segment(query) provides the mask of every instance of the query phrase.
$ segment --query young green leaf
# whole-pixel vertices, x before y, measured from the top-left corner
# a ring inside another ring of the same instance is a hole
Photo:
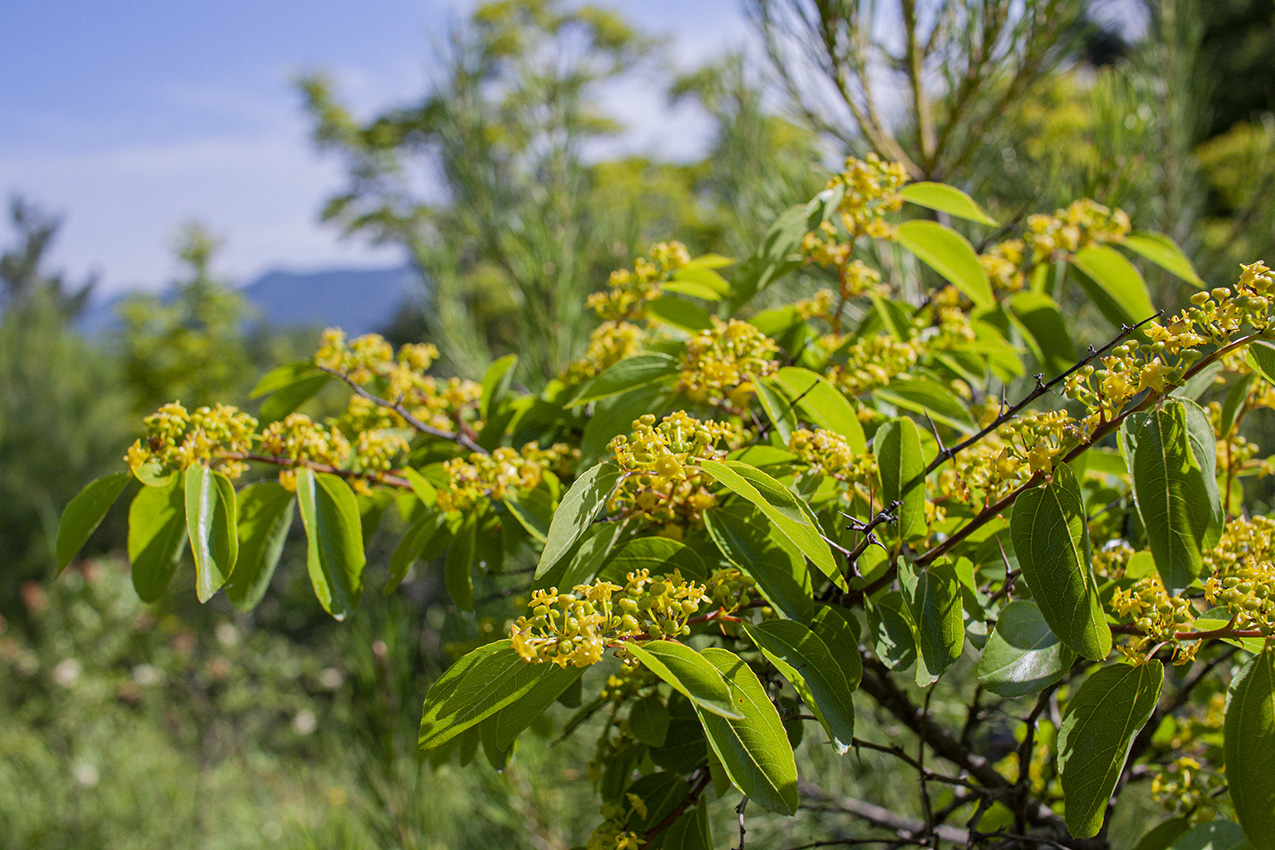
[[[898,408],[909,410],[960,430],[970,430],[974,424],[967,405],[945,386],[931,378],[919,377],[892,381],[888,386],[876,391],[874,397],[888,402]]]
[[[1239,821],[1254,850],[1272,850],[1275,846],[1275,707],[1275,646],[1269,645],[1250,660],[1235,677],[1228,691],[1224,731],[1224,757],[1231,798]]]
[[[935,222],[924,220],[911,220],[898,226],[898,242],[971,299],[979,309],[992,309],[996,302],[988,279],[975,251],[967,239],[956,231]]]
[[[1058,738],[1059,763],[1064,801],[1064,813],[1068,830],[1077,838],[1093,838],[1101,829],[1108,803],[1123,769],[1135,736],[1150,718],[1158,700],[1164,677],[1163,664],[1154,661],[1144,664],[1116,664],[1100,668],[1083,682],[1067,706]]]
[[[699,707],[711,714],[737,719],[743,717],[732,703],[731,695],[721,673],[700,654],[690,647],[673,641],[657,640],[640,645],[635,643],[625,647],[645,667]]]
[[[733,784],[753,801],[771,811],[786,815],[794,814],[799,803],[795,759],[779,716],[757,676],[739,657],[724,649],[708,648],[702,655],[720,673],[729,689],[730,701],[738,713],[734,719],[708,713],[697,703],[697,710],[707,738]]]
[[[1181,248],[1167,236],[1161,233],[1146,231],[1136,231],[1126,235],[1122,243],[1123,247],[1154,263],[1174,275],[1199,287],[1203,287],[1204,283]]]
[[[481,417],[485,420],[491,418],[496,407],[507,393],[511,385],[518,358],[516,354],[510,354],[496,360],[489,366],[484,374],[481,384],[481,393],[479,409]]]
[[[899,574],[907,611],[917,638],[918,660],[916,675],[917,684],[922,687],[930,685],[960,657],[965,637],[963,618],[962,598],[956,573],[951,563],[937,562],[922,570],[906,569],[901,560]]]
[[[656,353],[643,353],[618,361],[584,385],[567,407],[574,407],[622,393],[635,388],[676,374],[679,368],[678,361],[666,354]]]
[[[852,451],[863,452],[866,448],[866,441],[861,423],[854,408],[841,392],[820,375],[800,367],[782,367],[775,375],[772,380],[781,388],[787,400],[812,424],[838,434],[846,439]]]
[[[874,437],[873,451],[877,461],[882,489],[881,500],[886,506],[899,501],[894,534],[899,540],[912,540],[926,532],[925,508],[926,487],[921,479],[925,466],[918,430],[914,422],[906,417],[888,421],[879,427]]]
[[[239,550],[235,568],[232,572],[226,585],[227,596],[238,610],[247,611],[255,607],[264,595],[279,561],[293,520],[294,495],[274,481],[263,481],[248,486],[239,493],[237,531]]]
[[[226,583],[235,566],[238,554],[237,515],[236,497],[233,486],[225,475],[211,470],[202,463],[187,468],[184,477],[185,502],[187,527],[196,567],[196,595],[200,602],[205,602]]]
[[[362,579],[365,562],[360,517],[357,500],[344,480],[334,475],[314,472],[304,467],[297,471],[297,494],[300,511],[307,537],[307,567],[316,596],[326,612],[340,621],[358,606],[362,591]]]
[[[450,597],[460,610],[472,612],[474,607],[473,586],[473,574],[477,536],[477,523],[475,517],[471,515],[461,525],[447,551],[444,566],[445,586]]]
[[[512,647],[508,638],[478,647],[452,665],[430,688],[425,699],[418,743],[421,750],[437,747],[516,701],[529,692],[544,678],[562,676],[562,669],[552,664],[535,664],[524,661]]]
[[[187,536],[184,488],[180,478],[173,476],[168,485],[161,487],[143,487],[134,498],[129,510],[128,554],[131,565],[132,580],[139,597],[145,602],[155,602],[163,596],[185,549]]]
[[[1077,361],[1076,351],[1070,335],[1068,324],[1056,302],[1046,294],[1031,292],[1020,292],[1014,295],[1010,303],[1013,314],[1034,343],[1041,365],[1048,375],[1057,375],[1069,368]]]
[[[1144,526],[1157,569],[1169,593],[1178,594],[1194,581],[1203,567],[1202,551],[1217,544],[1224,519],[1216,479],[1216,445],[1207,416],[1194,402],[1174,399],[1157,411],[1132,413],[1121,428],[1121,437],[1128,464],[1135,503]]]
[[[1111,650],[1112,639],[1098,595],[1084,505],[1077,480],[1069,468],[1063,463],[1054,469],[1051,482],[1026,491],[1016,500],[1011,517],[1011,537],[1020,568],[1046,623],[1071,648],[1090,660],[1103,660]]]
[[[816,714],[838,753],[843,755],[852,747],[854,731],[854,715],[851,689],[841,668],[822,639],[804,625],[794,620],[769,620],[756,625],[743,624],[746,634],[794,687],[803,700]]]
[[[721,462],[706,460],[699,465],[703,470],[730,490],[758,507],[783,535],[793,542],[812,563],[827,575],[840,582],[844,580],[819,529],[818,523],[808,506],[777,480],[756,468],[734,461]]]
[[[1108,245],[1092,244],[1080,250],[1072,259],[1072,265],[1082,273],[1077,279],[1103,315],[1114,325],[1135,325],[1155,314],[1145,282],[1135,266],[1121,253]]]
[[[564,495],[554,515],[548,531],[545,545],[535,571],[535,577],[539,578],[555,565],[572,547],[597,516],[614,490],[620,478],[620,471],[613,463],[601,463],[581,474]]]
[[[407,480],[412,491],[426,506],[434,506],[437,501],[437,487],[419,471],[411,467],[407,467],[402,470],[403,477]]]
[[[967,194],[958,188],[937,182],[921,181],[906,185],[900,189],[899,194],[907,202],[967,220],[995,227],[997,223]]]
[[[772,423],[781,440],[787,445],[793,433],[798,427],[796,410],[784,393],[782,388],[773,377],[765,377],[754,382],[758,400]]]
[[[94,530],[98,527],[129,481],[130,473],[116,473],[95,480],[89,484],[67,505],[62,514],[57,533],[56,546],[59,574],[64,569],[82,548]]]
[[[980,684],[991,692],[1003,697],[1022,697],[1037,693],[1061,678],[1075,660],[1076,653],[1065,646],[1049,628],[1035,603],[1027,600],[1013,600],[1001,610],[995,629],[988,640],[978,664],[977,673]]]

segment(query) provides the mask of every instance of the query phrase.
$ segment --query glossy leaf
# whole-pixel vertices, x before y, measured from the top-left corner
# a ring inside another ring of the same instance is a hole
[[[678,361],[666,354],[656,353],[643,353],[626,358],[615,363],[584,385],[567,407],[573,407],[622,393],[632,389],[676,374],[679,368]]]
[[[1216,820],[1199,824],[1185,831],[1166,846],[1164,850],[1265,850],[1270,844],[1249,843],[1240,825],[1230,821]],[[1134,850],[1143,850],[1140,846]]]
[[[840,666],[823,640],[809,628],[794,620],[769,620],[756,625],[744,625],[745,633],[794,687],[803,700],[814,712],[825,729],[839,755],[846,753],[852,747],[854,731],[854,714],[851,688]]]
[[[1121,244],[1126,248],[1182,279],[1194,284],[1198,287],[1203,287],[1204,283],[1181,248],[1167,236],[1161,233],[1146,231],[1135,231],[1127,235]]]
[[[403,477],[407,480],[412,491],[424,505],[433,506],[437,503],[437,487],[419,471],[410,467],[401,470]]]
[[[752,801],[769,810],[784,815],[793,815],[799,803],[795,759],[779,716],[757,676],[739,657],[724,649],[708,648],[702,655],[720,674],[729,688],[730,702],[738,713],[737,719],[722,717],[697,708],[706,736],[732,783]]]
[[[166,487],[143,487],[133,499],[129,511],[128,553],[131,566],[132,581],[139,596],[144,602],[155,602],[163,596],[186,547],[187,536],[184,487],[181,479],[175,475]]]
[[[1060,679],[1075,660],[1077,654],[1065,646],[1049,628],[1035,603],[1027,600],[1014,600],[1001,610],[994,630],[989,637],[978,664],[977,673],[980,684],[991,692],[1003,697],[1022,697],[1037,693]]]
[[[483,721],[480,731],[480,739],[489,759],[497,769],[503,769],[507,762],[515,740],[528,726],[545,712],[563,692],[580,680],[584,668],[569,666],[563,668],[553,664],[533,665],[545,669],[531,688],[490,717]]]
[[[761,511],[750,503],[735,503],[715,508],[704,515],[706,529],[717,547],[727,559],[755,581],[763,597],[787,617],[802,617],[811,606],[812,583],[809,569],[803,556],[792,542],[777,532]]]
[[[709,714],[738,719],[744,718],[733,705],[730,692],[721,673],[698,652],[686,645],[674,641],[656,640],[639,645],[635,643],[625,647],[641,664],[700,708]]]
[[[1115,664],[1098,669],[1083,682],[1068,704],[1059,734],[1058,748],[1066,825],[1076,838],[1091,838],[1100,831],[1108,804],[1124,766],[1135,736],[1149,719],[1156,705],[1164,678],[1163,664],[1153,661],[1146,664]]]
[[[688,333],[692,333],[712,328],[711,314],[702,307],[687,300],[669,295],[665,295],[646,302],[646,312],[649,319],[668,325]]]
[[[827,575],[839,581],[843,581],[827,543],[823,540],[818,524],[809,507],[777,480],[756,468],[734,461],[724,463],[706,460],[699,465],[707,473],[730,490],[753,504],[817,567]]]
[[[946,387],[929,378],[911,378],[892,381],[889,385],[874,392],[875,397],[889,402],[896,407],[929,417],[936,422],[962,430],[969,430],[974,424],[967,405]]]
[[[905,600],[900,591],[890,591],[875,599],[869,599],[865,606],[867,621],[873,644],[874,655],[890,670],[906,670],[917,658],[916,642]]]
[[[918,662],[916,676],[917,685],[929,686],[960,657],[965,637],[962,598],[955,570],[949,562],[937,562],[922,570],[913,571],[905,568],[901,561],[899,574],[905,602],[917,638]]]
[[[975,251],[966,238],[952,229],[932,221],[914,220],[899,224],[897,241],[972,300],[978,308],[989,309],[996,305],[989,281]]]
[[[619,481],[620,475],[619,470],[613,463],[600,463],[581,474],[564,495],[554,515],[548,531],[546,542],[535,572],[535,577],[539,578],[556,564],[572,547],[601,511]]]
[[[474,611],[473,573],[478,530],[475,517],[471,516],[463,521],[447,550],[444,565],[444,576],[446,589],[454,604],[462,611]]]
[[[856,411],[844,395],[823,377],[809,370],[796,367],[782,367],[775,375],[772,380],[782,391],[787,400],[799,411],[805,420],[816,426],[836,433],[845,438],[854,452],[863,452],[866,448],[866,439]]]
[[[1010,523],[1012,542],[1020,568],[1046,623],[1069,647],[1090,660],[1103,660],[1111,650],[1112,639],[1098,595],[1084,505],[1078,484],[1070,469],[1064,464],[1054,468],[1051,483],[1027,490],[1015,501]]]
[[[901,504],[896,512],[897,520],[894,529],[894,537],[903,540],[912,540],[926,532],[925,505],[926,489],[922,477],[925,467],[918,430],[914,422],[906,417],[883,422],[874,436],[873,449],[877,462],[881,484],[881,501],[888,506],[897,501]]]
[[[708,579],[708,571],[699,555],[691,548],[680,542],[660,537],[640,537],[626,542],[612,552],[600,576],[622,585],[628,573],[646,569],[652,576],[667,575],[678,569],[685,578],[702,581]]]
[[[227,596],[239,611],[247,611],[255,607],[264,595],[280,559],[293,518],[294,495],[274,481],[263,481],[248,486],[239,493],[237,529],[239,548],[236,565],[226,585]]]
[[[455,663],[435,682],[426,695],[418,742],[420,749],[430,749],[444,743],[529,693],[543,678],[561,675],[561,669],[552,664],[532,664],[523,660],[506,639],[480,646]]]
[[[1216,480],[1216,445],[1207,416],[1195,403],[1174,399],[1156,411],[1130,414],[1120,432],[1128,464],[1135,503],[1146,532],[1157,569],[1169,593],[1180,593],[1199,575],[1203,565],[1203,551],[1218,543],[1223,521],[1221,499]]]
[[[1254,850],[1272,850],[1275,846],[1275,718],[1275,647],[1269,646],[1252,658],[1235,677],[1228,691],[1224,732],[1224,754],[1231,799],[1238,819]]]
[[[1134,325],[1152,316],[1155,312],[1145,282],[1135,266],[1120,252],[1106,245],[1092,244],[1082,249],[1074,256],[1072,263],[1082,274],[1077,277],[1083,288],[1106,318],[1114,325]]]
[[[785,446],[798,427],[797,412],[783,391],[782,387],[775,382],[773,378],[765,377],[754,382],[758,400]]]
[[[830,604],[825,604],[817,607],[813,616],[805,621],[811,630],[823,640],[840,668],[852,691],[859,687],[863,673],[863,664],[858,645],[857,625],[852,627],[849,612]]]
[[[998,224],[967,194],[958,188],[937,182],[921,181],[906,185],[898,192],[905,201],[923,207],[948,214],[955,217],[994,227]]]
[[[95,480],[89,484],[67,505],[62,514],[57,533],[56,550],[59,574],[80,551],[92,533],[100,524],[123,490],[130,478],[129,473],[116,473]]]
[[[556,506],[555,502],[557,487],[552,490],[543,484],[530,490],[520,492],[512,489],[508,491],[502,501],[514,518],[531,537],[541,543],[547,542],[548,532]]]
[[[235,492],[232,484],[224,474],[213,471],[203,464],[195,464],[185,470],[184,483],[186,522],[196,569],[196,594],[200,602],[205,602],[225,584],[235,566],[238,554],[237,509]]]
[[[362,580],[365,563],[360,517],[356,498],[345,481],[336,476],[302,468],[297,471],[297,494],[300,511],[307,537],[307,568],[317,598],[325,610],[336,619],[342,619],[357,607],[362,593]]]

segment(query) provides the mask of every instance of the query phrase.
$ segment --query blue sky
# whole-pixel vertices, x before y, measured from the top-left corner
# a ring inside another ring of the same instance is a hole
[[[160,287],[174,274],[171,239],[181,223],[198,218],[227,240],[219,270],[239,282],[269,269],[380,265],[397,261],[397,253],[342,239],[316,219],[323,196],[343,185],[338,164],[313,152],[291,79],[301,71],[322,69],[333,76],[344,99],[366,114],[423,92],[431,48],[449,23],[462,19],[474,3],[457,0],[365,0],[341,3],[288,0],[42,0],[0,0],[0,194],[20,193],[66,218],[51,264],[77,275],[102,272],[101,292]],[[614,4],[644,29],[672,38],[672,54],[688,64],[743,42],[747,30],[735,0],[627,0]],[[639,84],[617,93],[616,112],[641,127],[633,141],[672,156],[690,154],[697,134],[670,131],[675,121],[694,123],[694,116],[667,114],[657,91]],[[0,225],[0,239],[8,240],[7,222]]]

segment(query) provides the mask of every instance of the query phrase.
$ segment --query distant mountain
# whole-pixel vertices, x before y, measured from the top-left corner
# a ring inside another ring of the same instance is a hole
[[[420,298],[420,279],[416,271],[408,266],[371,269],[341,269],[310,272],[272,271],[245,285],[240,292],[255,310],[257,317],[274,327],[316,327],[340,326],[351,336],[380,330],[388,326],[400,309]],[[119,327],[118,306],[127,295],[120,295],[91,308],[82,315],[77,324],[81,332],[88,336],[97,336]]]

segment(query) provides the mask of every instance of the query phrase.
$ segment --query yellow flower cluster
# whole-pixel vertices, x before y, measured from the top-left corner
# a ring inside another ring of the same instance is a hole
[[[923,349],[917,341],[901,341],[888,333],[870,337],[865,337],[853,343],[845,349],[846,361],[844,365],[831,367],[828,376],[830,381],[849,396],[857,396],[886,386],[895,379],[906,374],[918,361]]]
[[[633,793],[625,794],[630,806],[626,808],[614,803],[604,803],[600,810],[605,820],[591,834],[585,850],[637,850],[648,843],[646,839],[626,827],[634,814],[643,819],[647,816],[647,808],[643,800]]]
[[[981,441],[956,455],[953,464],[940,472],[937,483],[938,492],[961,501],[991,503],[1026,483],[1037,472],[1050,473],[1053,469],[1055,460],[1074,444],[1074,423],[1063,410],[1025,414],[1007,421]]]
[[[145,466],[160,475],[177,470],[183,470],[196,463],[215,464],[230,477],[237,478],[247,467],[237,458],[225,458],[224,454],[245,454],[251,451],[257,419],[231,406],[200,407],[190,414],[178,401],[165,405],[143,420],[147,435],[137,441],[127,450],[126,461],[135,474]]]
[[[1180,817],[1190,816],[1193,822],[1200,822],[1212,819],[1216,811],[1216,799],[1226,787],[1226,781],[1215,768],[1204,769],[1198,760],[1188,755],[1182,755],[1152,778],[1151,790],[1153,798],[1171,814]]]
[[[1111,209],[1087,198],[1075,202],[1051,215],[1037,213],[1027,218],[1027,232],[1024,238],[1026,252],[1030,253],[1033,265],[1051,260],[1057,253],[1074,254],[1090,244],[1108,242],[1121,242],[1131,229],[1130,219],[1121,209]]]
[[[805,467],[808,474],[829,476],[848,486],[844,497],[849,499],[855,494],[867,500],[877,477],[877,463],[874,455],[869,452],[855,452],[842,435],[823,429],[809,430],[804,428],[794,431],[789,440],[788,448]]]
[[[638,352],[644,335],[643,330],[634,324],[623,321],[605,321],[592,332],[584,356],[570,364],[561,376],[563,381],[569,384],[575,384],[599,374],[617,362]]]
[[[1265,635],[1275,634],[1275,518],[1260,515],[1249,518],[1236,518],[1227,523],[1216,547],[1204,554],[1204,566],[1209,575],[1205,583],[1205,598],[1210,604],[1225,606],[1233,617],[1233,627],[1239,630],[1259,630]]]
[[[687,340],[679,377],[679,388],[695,401],[707,403],[728,403],[736,408],[745,407],[756,391],[753,381],[778,371],[779,363],[771,358],[778,350],[776,343],[751,324],[732,319],[727,323],[713,316],[711,328],[700,331]]]
[[[900,163],[885,162],[872,153],[863,160],[851,157],[846,160],[844,170],[829,181],[828,188],[844,187],[845,192],[837,211],[851,242],[861,236],[888,239],[895,237],[896,227],[884,221],[886,214],[900,210],[904,201],[898,192],[907,181],[907,172]]]
[[[1161,643],[1167,643],[1173,648],[1175,664],[1187,663],[1193,660],[1200,646],[1200,641],[1192,641],[1185,644],[1178,639],[1178,632],[1188,630],[1197,613],[1186,596],[1170,596],[1157,573],[1141,577],[1129,588],[1116,588],[1110,604],[1113,613],[1118,617],[1129,619],[1144,634],[1131,644],[1120,646],[1120,652],[1136,662],[1148,660],[1148,652]]]
[[[315,422],[307,415],[293,412],[284,419],[271,423],[261,434],[261,454],[292,461],[298,465],[309,463],[317,463],[340,468],[351,456],[351,447],[349,441],[337,427],[326,427]],[[287,489],[296,491],[296,469],[285,469],[279,473],[279,481]]]
[[[1093,550],[1093,568],[1097,577],[1118,580],[1124,578],[1129,560],[1135,552],[1129,544],[1122,540],[1118,540]]]
[[[489,454],[473,453],[467,459],[457,458],[445,462],[443,468],[448,478],[448,485],[438,491],[438,509],[449,512],[464,512],[489,500],[500,500],[510,493],[524,493],[539,485],[546,470],[563,475],[568,474],[580,452],[563,444],[556,444],[546,450],[533,443],[528,443],[518,450],[508,447],[498,447]]]
[[[712,421],[698,421],[682,411],[676,411],[657,423],[654,415],[647,414],[634,421],[632,435],[619,435],[608,445],[622,474],[620,484],[608,504],[609,510],[616,515],[641,517],[665,525],[665,532],[676,536],[686,525],[699,522],[704,511],[716,505],[716,497],[707,489],[713,480],[694,466],[697,461],[724,459],[729,448],[742,442],[743,434],[738,427]]]
[[[519,618],[511,627],[510,637],[514,649],[528,663],[554,663],[564,668],[569,665],[587,667],[601,660],[605,649],[626,642],[678,637],[690,633],[687,621],[712,600],[705,586],[684,580],[678,570],[665,577],[652,578],[648,569],[629,573],[624,588],[603,579],[589,585],[576,586],[573,593],[559,593],[557,588],[533,591],[531,600],[532,616]]]
[[[1012,294],[1023,289],[1026,278],[1023,268],[1025,244],[1022,240],[1012,239],[994,245],[986,252],[978,257],[994,291],[999,294]]]
[[[424,374],[438,356],[437,348],[428,344],[409,344],[401,346],[396,354],[388,342],[377,334],[367,334],[348,341],[341,329],[329,328],[324,332],[320,348],[315,357],[316,365],[333,371],[360,385],[377,382],[376,394],[404,407],[409,414],[435,428],[449,430],[455,427],[463,409],[476,404],[481,397],[481,385],[472,381],[455,378],[441,380]],[[406,421],[391,411],[389,415],[393,427],[405,427]]]
[[[686,266],[691,258],[685,246],[678,242],[658,243],[652,247],[650,258],[639,258],[635,263],[633,270],[622,269],[611,273],[608,283],[610,290],[591,294],[586,303],[603,321],[620,322],[644,318],[646,303],[658,297],[662,290],[660,284],[668,280],[675,271]]]

